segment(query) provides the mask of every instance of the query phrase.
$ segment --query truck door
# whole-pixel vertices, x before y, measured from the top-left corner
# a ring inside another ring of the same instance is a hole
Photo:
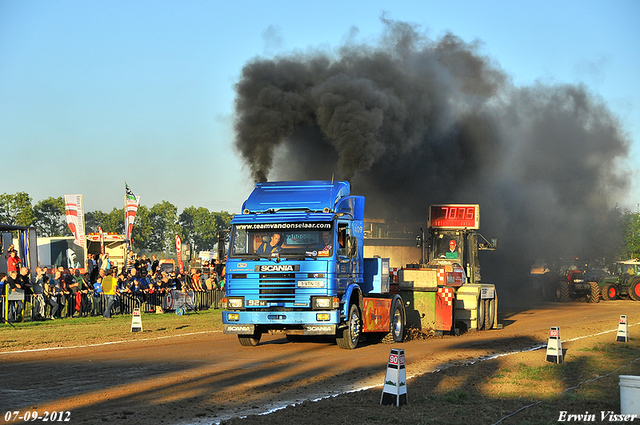
[[[338,288],[345,290],[346,286],[353,282],[354,266],[355,259],[354,258],[353,251],[350,252],[351,242],[351,231],[347,222],[338,222],[336,242],[336,250],[337,254],[336,271],[338,282]]]

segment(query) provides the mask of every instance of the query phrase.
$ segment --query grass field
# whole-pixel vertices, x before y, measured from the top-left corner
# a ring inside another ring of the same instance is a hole
[[[155,314],[142,314],[142,332],[131,332],[132,315],[117,315],[108,321],[100,317],[84,317],[69,319],[50,320],[39,322],[29,322],[9,324],[0,324],[0,351],[11,351],[42,348],[95,344],[113,341],[141,339],[204,331],[222,330],[221,317],[221,310],[210,309],[195,313],[191,312],[185,315],[177,315],[173,313]]]

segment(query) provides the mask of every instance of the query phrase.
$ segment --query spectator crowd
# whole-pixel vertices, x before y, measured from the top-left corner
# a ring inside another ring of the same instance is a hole
[[[159,267],[159,262],[154,254],[151,258],[130,253],[123,268],[119,269],[117,263],[111,261],[108,254],[88,255],[85,269],[36,267],[34,277],[27,267],[23,266],[12,244],[7,251],[7,273],[0,272],[0,294],[2,294],[0,315],[1,323],[5,322],[5,303],[8,303],[8,321],[13,322],[23,321],[25,301],[30,301],[31,309],[30,314],[31,320],[53,320],[86,316],[102,316],[109,320],[113,314],[128,314],[138,307],[143,312],[164,313],[166,295],[179,293],[188,295],[188,308],[195,309],[217,308],[224,292],[224,266],[219,263],[205,263],[199,268],[193,267],[186,273]],[[9,295],[24,290],[24,300]]]

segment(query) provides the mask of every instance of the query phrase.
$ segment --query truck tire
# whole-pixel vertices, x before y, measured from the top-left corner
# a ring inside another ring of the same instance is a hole
[[[640,280],[635,280],[637,281],[632,282],[629,288],[629,294],[630,298],[636,301],[640,301]]]
[[[238,335],[238,337],[239,341],[242,346],[256,346],[259,344],[261,337],[261,332],[256,330],[253,335]]]
[[[403,342],[404,336],[404,311],[401,304],[397,298],[393,303],[391,311],[390,322],[390,332],[382,338],[382,342],[386,344],[397,343]]]
[[[559,281],[557,288],[557,297],[558,301],[563,302],[569,302],[570,298],[569,283],[565,281]]]
[[[485,304],[484,315],[485,313],[484,322],[484,329],[489,330],[493,328],[495,320],[495,298],[493,299],[489,299],[485,300]]]
[[[590,303],[598,303],[600,300],[600,288],[597,282],[589,282],[590,286],[590,292],[589,296],[587,300]]]
[[[358,343],[361,331],[362,322],[360,310],[356,304],[351,304],[349,311],[348,322],[346,327],[342,329],[339,329],[336,338],[337,345],[342,349],[355,349]]]
[[[618,298],[618,292],[617,288],[614,284],[610,283],[601,288],[601,292],[602,300],[614,300]]]
[[[484,329],[485,311],[485,300],[480,297],[478,300],[477,313],[477,330],[481,330]]]

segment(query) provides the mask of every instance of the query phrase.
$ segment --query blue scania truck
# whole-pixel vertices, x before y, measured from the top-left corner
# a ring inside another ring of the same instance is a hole
[[[355,349],[363,333],[391,342],[401,342],[404,336],[405,324],[405,310],[399,290],[390,290],[388,259],[363,257],[364,197],[350,195],[350,183],[343,181],[259,182],[243,205],[241,214],[236,214],[232,220],[226,267],[226,309],[223,313],[224,334],[237,334],[241,345],[257,346],[263,333],[281,333],[289,337],[300,335],[316,335],[335,336],[339,348]]]

